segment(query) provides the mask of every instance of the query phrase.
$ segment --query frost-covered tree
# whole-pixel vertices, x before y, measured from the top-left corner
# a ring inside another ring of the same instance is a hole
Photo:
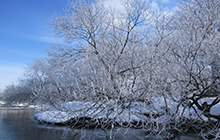
[[[22,104],[26,106],[33,103],[34,96],[33,96],[32,92],[31,87],[30,87],[24,83],[20,83],[17,85],[13,84],[6,86],[7,87],[3,90],[2,94],[2,98],[3,98],[5,102],[5,106],[18,106],[16,105]]]
[[[76,65],[81,78],[76,81],[85,83],[79,83],[81,92],[90,93],[85,96],[98,96],[98,93],[101,97],[105,96],[109,99],[121,99],[129,100],[128,97],[134,99],[146,98],[148,96],[154,96],[154,92],[150,94],[149,90],[143,88],[151,88],[151,86],[155,86],[154,83],[162,78],[166,79],[165,72],[161,73],[160,69],[167,67],[167,61],[162,58],[167,52],[168,48],[167,46],[163,45],[163,41],[172,31],[170,24],[172,18],[168,16],[168,12],[149,11],[146,1],[131,1],[123,2],[124,10],[116,11],[113,9],[109,8],[100,1],[93,1],[85,2],[79,1],[70,3],[65,15],[55,17],[52,23],[56,33],[67,41],[73,43],[72,48],[64,49],[61,47],[65,52],[58,52],[65,57],[78,64]],[[94,90],[95,88],[95,95],[92,94]],[[80,97],[84,98],[81,94]]]
[[[218,95],[219,95],[219,59],[219,43],[220,39],[219,24],[219,10],[220,2],[215,0],[205,0],[199,1],[196,0],[192,1],[183,3],[180,8],[177,12],[175,19],[174,26],[176,30],[172,35],[171,39],[175,40],[170,43],[171,48],[171,52],[174,58],[173,60],[177,65],[179,73],[178,75],[175,75],[176,80],[182,82],[182,96],[187,98],[191,100],[191,106],[196,105],[200,110],[204,110],[204,106],[198,104],[198,101],[203,98],[215,97],[215,100],[209,105],[209,109],[213,106],[220,102]]]
[[[31,82],[35,84],[33,89],[35,96],[43,101],[47,101],[52,105],[58,109],[63,109],[62,103],[73,101],[89,102],[93,104],[80,113],[85,114],[93,112],[92,119],[104,113],[107,120],[102,122],[106,124],[113,124],[110,129],[114,130],[114,122],[119,120],[121,126],[130,127],[147,127],[147,124],[137,122],[147,122],[146,118],[152,118],[155,122],[158,115],[170,114],[167,98],[172,97],[171,88],[171,80],[169,76],[171,72],[170,63],[164,58],[167,54],[169,47],[164,42],[173,30],[170,25],[172,18],[168,11],[153,11],[149,10],[147,1],[143,0],[131,0],[122,2],[121,9],[117,9],[104,4],[103,1],[78,1],[70,2],[63,16],[55,16],[51,24],[57,35],[61,37],[70,44],[67,46],[55,45],[53,49],[49,52],[49,56],[44,60],[38,60],[28,67],[30,71],[27,71],[27,77],[29,77]],[[159,131],[166,131],[165,124],[162,129],[158,127],[151,127],[152,130]],[[151,103],[158,104],[157,98],[162,98],[163,100],[159,100],[162,108],[157,108]],[[109,128],[103,125],[103,129]]]
[[[59,110],[68,112],[78,120],[72,120],[71,126],[75,128],[81,126],[82,128],[87,127],[87,122],[94,127],[100,127],[107,132],[107,128],[110,128],[111,132],[115,130],[115,126],[142,128],[143,132],[151,132],[146,137],[153,134],[162,137],[169,138],[173,136],[175,131],[186,131],[185,126],[189,124],[187,119],[199,120],[203,126],[207,119],[213,118],[219,120],[219,114],[212,114],[211,109],[220,102],[219,93],[219,26],[219,0],[201,0],[183,1],[177,11],[171,13],[165,9],[149,9],[149,3],[145,0],[129,0],[121,2],[119,8],[109,6],[103,1],[92,0],[90,1],[82,1],[78,0],[69,3],[64,15],[54,17],[51,23],[56,35],[64,39],[67,43],[66,45],[56,44],[51,50],[46,58],[41,60],[37,60],[28,67],[26,74],[26,80],[33,85],[33,92],[39,101],[48,102],[54,107]],[[78,103],[74,109],[68,106],[70,102]],[[212,98],[212,102],[205,102],[204,98]],[[209,132],[217,132],[219,126]],[[198,124],[197,128],[201,130],[202,126]],[[87,116],[90,118],[80,118],[80,116]],[[197,123],[190,122],[192,126]]]
[[[220,113],[215,111],[214,110],[215,106],[220,103],[219,76],[219,58],[220,54],[219,50],[220,34],[219,30],[220,12],[220,1],[216,0],[194,0],[190,1],[184,1],[176,12],[174,21],[173,26],[175,28],[175,32],[171,36],[172,41],[169,42],[171,57],[172,55],[173,59],[169,59],[175,64],[177,72],[173,72],[173,77],[178,83],[178,89],[181,96],[181,100],[178,107],[182,105],[186,108],[190,108],[194,110],[188,113],[191,114],[196,113],[197,115],[191,117],[194,118],[198,118],[198,120],[211,120],[215,119],[220,120]],[[186,113],[185,109],[178,109],[177,112],[182,112],[182,114]],[[205,125],[201,122],[200,126],[197,126],[198,130],[201,130],[201,127]]]

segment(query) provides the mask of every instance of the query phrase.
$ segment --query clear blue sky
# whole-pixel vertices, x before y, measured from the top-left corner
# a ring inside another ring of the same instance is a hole
[[[48,23],[49,23],[53,15],[58,14],[62,14],[63,10],[67,4],[68,0],[0,0],[0,89],[3,89],[6,85],[10,84],[16,80],[22,74],[27,63],[29,63],[36,58],[40,58],[46,56],[51,44],[57,41],[55,37],[52,29]]]
[[[53,31],[49,24],[51,19],[53,15],[58,15],[63,13],[63,10],[66,6],[68,0],[0,0],[0,90],[4,90],[5,86],[16,82],[16,79],[21,76],[27,64],[31,62],[35,59],[45,57],[47,53],[52,44],[57,42]],[[153,6],[158,3],[166,3],[170,8],[176,6],[176,3],[172,0],[154,0]],[[112,2],[111,0],[107,0],[108,2]]]

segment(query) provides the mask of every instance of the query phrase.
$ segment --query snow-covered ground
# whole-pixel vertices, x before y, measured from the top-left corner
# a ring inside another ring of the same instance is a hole
[[[132,106],[129,107],[129,109],[122,109],[122,107],[119,107],[111,103],[107,104],[109,103],[104,104],[100,103],[85,102],[73,101],[75,102],[70,102],[63,105],[63,108],[59,110],[55,109],[52,109],[49,111],[40,112],[35,114],[35,117],[37,120],[52,123],[60,123],[65,122],[70,119],[73,118],[87,117],[95,119],[107,118],[115,118],[115,121],[120,122],[125,122],[123,121],[129,122],[134,121],[138,121],[142,119],[143,115],[140,114],[142,112],[143,113],[144,109],[142,105],[142,103],[135,102]],[[139,113],[139,114],[138,116],[137,113]]]
[[[220,103],[212,107],[210,111],[212,113],[210,114],[216,115],[220,115]],[[206,102],[210,104],[211,103],[216,99],[214,98],[207,98],[203,99],[199,102],[202,104],[204,102]]]
[[[5,101],[0,101],[0,106],[3,106],[5,103]]]
[[[148,121],[150,116],[146,116],[156,114],[161,116],[159,117],[151,117],[150,119],[154,119],[158,122],[165,122],[171,120],[171,115],[167,114],[166,115],[164,98],[158,97],[160,98],[152,98],[152,103],[148,104],[143,102],[139,102],[125,103],[123,105],[114,100],[110,100],[110,101],[105,103],[99,102],[95,103],[89,102],[82,102],[76,101],[70,102],[63,104],[61,108],[57,109],[52,108],[46,111],[36,113],[35,118],[40,121],[51,123],[62,123],[66,122],[70,119],[73,118],[88,117],[94,119],[108,118],[112,119],[117,122],[128,122]],[[181,116],[191,119],[199,119],[197,114],[202,114],[202,111],[195,112],[192,108],[190,110],[187,106],[186,108],[180,107],[178,113],[175,115],[175,119],[177,119]],[[167,99],[167,104],[172,114],[176,112],[177,103],[171,99]],[[220,115],[220,103],[211,108],[211,113],[216,115]],[[210,99],[205,99],[202,101],[206,101],[209,103],[215,99],[208,98]],[[207,119],[206,117],[201,115],[203,119]],[[184,109],[184,113],[182,113],[183,111]]]

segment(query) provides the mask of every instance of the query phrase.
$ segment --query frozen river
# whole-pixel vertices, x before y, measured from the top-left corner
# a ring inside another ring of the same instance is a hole
[[[0,107],[0,140],[61,140],[62,136],[66,136],[64,140],[79,139],[79,135],[78,135],[74,137],[75,133],[68,133],[72,131],[66,127],[57,126],[45,125],[40,124],[36,121],[34,120],[33,115],[35,112],[31,110],[23,109],[14,109],[4,108]],[[193,135],[186,135],[187,134],[179,136],[180,137],[173,139],[176,140],[180,140],[178,139],[185,140],[197,140],[201,139],[197,136]],[[136,136],[128,135],[127,134],[127,139],[138,139]],[[138,130],[134,130],[136,131],[135,133],[139,135],[139,136],[144,134],[139,134]],[[93,133],[93,130],[87,130],[91,133]],[[152,137],[147,139],[158,139]],[[80,132],[80,130],[74,130],[76,133],[76,131]],[[92,137],[88,138],[92,140]],[[98,133],[103,133],[101,132],[95,132]],[[104,138],[100,138],[98,139],[102,139]],[[121,139],[121,136],[120,138],[117,139]]]

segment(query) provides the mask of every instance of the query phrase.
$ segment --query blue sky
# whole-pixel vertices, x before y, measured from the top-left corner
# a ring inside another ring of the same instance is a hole
[[[16,82],[17,77],[21,76],[27,63],[31,62],[37,58],[41,58],[47,55],[47,51],[51,46],[51,45],[57,41],[55,37],[52,29],[49,24],[52,16],[58,14],[62,14],[63,10],[66,5],[68,0],[0,0],[0,89],[3,89],[6,85]]]
[[[53,15],[58,15],[62,14],[68,0],[0,0],[0,90],[4,90],[5,86],[14,83],[16,83],[16,79],[22,75],[27,64],[31,62],[35,59],[45,57],[52,44],[58,42],[58,40],[55,36],[53,31],[49,24]],[[155,0],[151,3],[155,6],[158,4],[167,4],[171,9],[177,4],[172,0]],[[112,2],[117,0],[107,0],[105,1]]]

